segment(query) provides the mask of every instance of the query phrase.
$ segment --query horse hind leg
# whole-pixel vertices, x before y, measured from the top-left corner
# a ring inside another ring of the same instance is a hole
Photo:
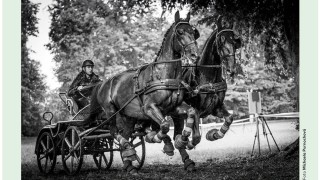
[[[134,123],[130,123],[127,118],[119,115],[117,117],[117,128],[121,129],[121,133],[120,134],[118,130],[118,133],[114,134],[114,138],[119,142],[121,149],[121,154],[123,161],[124,164],[123,169],[127,171],[128,173],[133,174],[137,174],[137,169],[132,165],[132,161],[138,160],[137,159],[136,150],[132,146],[128,140],[131,135],[133,131],[133,129]]]

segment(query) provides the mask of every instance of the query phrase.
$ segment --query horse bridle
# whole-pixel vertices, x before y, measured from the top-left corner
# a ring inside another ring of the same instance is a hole
[[[194,44],[196,45],[196,40],[194,40],[191,42],[187,44],[183,44],[177,37],[177,41],[182,48],[183,50],[183,54],[181,59],[184,60],[190,60],[188,56],[186,56],[186,48],[191,45]],[[174,37],[176,37],[177,33],[176,27],[177,29],[178,25],[183,24],[187,24],[191,26],[188,22],[180,21],[182,22],[179,22],[175,25],[173,29],[174,33]]]
[[[218,39],[217,41],[219,35],[220,35],[224,32],[230,32],[234,33],[235,32],[231,29],[224,29],[220,31],[216,34],[216,38],[214,42],[215,44],[216,42],[216,46],[218,54],[220,55],[220,51],[219,51],[222,46],[223,45],[219,45]],[[233,53],[229,54],[227,54],[219,57],[222,59],[221,64],[225,61],[227,57],[234,56],[235,56],[235,50]]]

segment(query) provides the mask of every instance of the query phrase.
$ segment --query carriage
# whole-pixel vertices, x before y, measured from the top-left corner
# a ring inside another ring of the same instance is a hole
[[[89,114],[89,104],[78,111],[77,112],[73,99],[67,96],[67,93],[61,92],[59,96],[67,108],[72,117],[71,120],[65,121],[60,121],[56,123],[51,123],[54,116],[52,112],[45,112],[43,115],[43,119],[49,122],[49,125],[44,126],[39,133],[37,139],[35,149],[35,153],[37,156],[37,162],[40,172],[46,175],[53,172],[56,164],[57,158],[60,155],[65,172],[70,175],[74,175],[80,171],[83,162],[84,156],[92,156],[95,164],[99,170],[106,170],[110,168],[112,164],[115,151],[119,151],[122,158],[120,143],[114,140],[109,130],[104,128],[97,128],[102,121],[96,120],[96,126],[90,127],[83,126],[81,123]],[[133,148],[137,151],[136,156],[136,161],[132,164],[139,170],[143,165],[145,158],[145,142],[143,137],[145,134],[141,129],[137,128],[131,136],[129,140]]]

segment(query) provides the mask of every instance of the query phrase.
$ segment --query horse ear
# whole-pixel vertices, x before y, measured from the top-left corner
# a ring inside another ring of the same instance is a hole
[[[222,17],[220,14],[217,19],[216,24],[219,32],[220,29],[222,29],[222,23],[221,25]]]
[[[189,11],[186,18],[186,22],[187,20],[189,23],[190,19],[190,12]]]
[[[175,22],[178,22],[180,19],[180,15],[178,10],[175,14]]]

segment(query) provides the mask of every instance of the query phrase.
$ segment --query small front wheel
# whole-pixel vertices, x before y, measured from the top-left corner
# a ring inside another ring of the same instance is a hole
[[[37,162],[40,172],[46,175],[53,172],[56,162],[56,146],[53,140],[53,138],[49,132],[45,132],[41,134],[39,139],[37,142],[36,146]]]
[[[83,161],[83,152],[82,141],[79,135],[80,133],[80,129],[74,126],[71,126],[65,131],[61,149],[62,161],[65,172],[70,175],[73,175],[79,172],[81,168]]]

